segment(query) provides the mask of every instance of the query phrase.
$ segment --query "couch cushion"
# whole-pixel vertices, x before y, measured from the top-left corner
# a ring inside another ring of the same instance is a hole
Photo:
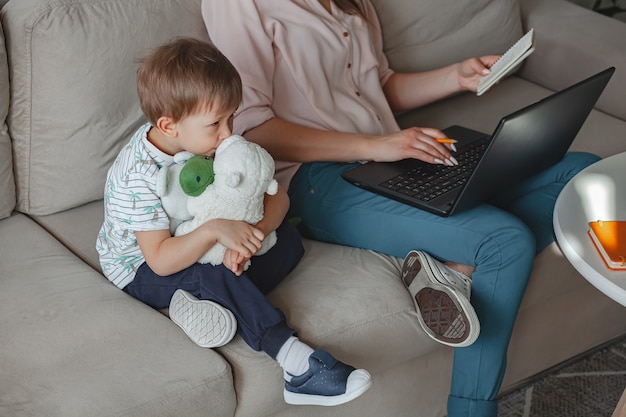
[[[377,376],[421,357],[428,358],[438,357],[440,351],[451,355],[452,350],[433,341],[425,335],[418,322],[414,305],[399,277],[402,260],[362,249],[341,246],[304,239],[305,255],[296,268],[268,297],[273,304],[284,312],[290,325],[297,330],[300,338],[314,347],[328,350],[339,359],[358,367],[363,367]],[[254,352],[238,336],[234,341],[219,349],[233,367],[237,392],[249,393],[238,397],[238,416],[278,415],[281,409],[287,415],[307,415],[306,411],[295,410],[290,414],[281,400],[280,367],[264,353]],[[448,363],[437,362],[437,374],[431,382],[441,388],[437,393],[447,393],[450,375]],[[370,410],[364,414],[354,412],[360,408],[359,401],[346,406],[347,415],[385,415],[383,410]],[[254,388],[264,384],[265,388],[262,392]],[[326,415],[324,409],[318,415]],[[386,391],[379,387],[378,393]],[[380,382],[374,377],[375,384]]]
[[[13,172],[11,143],[7,128],[6,121],[9,105],[9,84],[7,60],[6,52],[4,44],[4,37],[1,24],[0,27],[0,194],[2,197],[0,200],[0,219],[9,216],[15,206],[15,184]]]
[[[104,203],[101,199],[78,207],[53,214],[44,216],[32,216],[33,219],[82,260],[98,271],[101,271],[98,254],[95,245],[97,236],[104,219]],[[80,228],[75,226],[80,224]]]
[[[0,222],[0,366],[0,416],[15,416],[83,417],[92,416],[232,416],[236,404],[231,368],[216,352],[197,346],[175,325],[163,315],[129,296],[109,283],[104,277],[80,261],[50,235],[23,214],[16,214]]]
[[[435,68],[470,57],[488,54],[502,54],[523,34],[519,7],[516,0],[465,0],[451,1],[429,0],[399,0],[390,2],[386,0],[372,0],[382,25],[385,51],[392,68],[398,71],[423,70]]]
[[[401,260],[361,249],[340,246],[304,239],[305,255],[297,267],[269,296],[270,301],[284,312],[290,324],[298,331],[301,338],[313,346],[328,349],[339,358],[357,366],[364,366],[375,375],[375,383],[382,383],[404,367],[422,363],[421,370],[432,366],[428,394],[421,388],[418,396],[412,392],[406,396],[413,401],[419,396],[428,397],[429,404],[444,404],[449,386],[452,350],[430,340],[419,326],[414,305],[399,278]],[[268,416],[283,413],[288,416],[310,415],[310,408],[289,408],[282,398],[281,370],[277,363],[263,353],[253,351],[238,335],[234,341],[218,350],[230,364],[233,370],[237,395],[237,414],[242,417]],[[94,267],[98,268],[94,241],[103,218],[103,203],[99,201],[47,216],[37,216],[33,218],[80,257]],[[377,415],[385,415],[385,403],[380,404],[381,410],[362,410],[358,407],[368,407],[370,403],[356,401],[341,408],[351,415],[366,415],[370,411]],[[406,384],[404,379],[386,383],[403,385],[392,390],[396,394],[414,388],[414,384]],[[381,395],[391,388],[381,386],[375,395]],[[394,398],[394,407],[400,407]],[[74,224],[81,224],[78,231]],[[323,415],[325,409],[316,414]]]
[[[137,60],[151,49],[177,35],[209,39],[200,14],[200,0],[20,0],[7,3],[1,13],[7,41],[12,89],[21,93],[13,95],[8,120],[14,145],[18,209],[26,213],[44,215],[102,198],[106,172],[120,148],[143,121],[136,95],[135,76]]]

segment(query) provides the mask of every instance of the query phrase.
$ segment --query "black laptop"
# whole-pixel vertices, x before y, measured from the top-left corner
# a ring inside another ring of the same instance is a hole
[[[616,69],[611,67],[576,84],[502,118],[491,136],[460,126],[452,126],[442,131],[449,137],[457,140],[457,152],[452,154],[460,164],[454,167],[430,164],[414,159],[408,159],[395,162],[369,162],[342,173],[343,178],[356,186],[444,217],[469,208],[488,200],[499,192],[553,165],[562,159]]]

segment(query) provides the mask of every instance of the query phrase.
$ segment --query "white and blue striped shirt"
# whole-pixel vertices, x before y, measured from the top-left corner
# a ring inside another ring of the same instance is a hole
[[[169,230],[169,219],[162,207],[160,198],[156,194],[156,180],[159,168],[173,164],[173,157],[161,151],[148,141],[147,135],[151,127],[150,124],[144,124],[133,136],[128,144],[122,149],[108,172],[104,195],[104,221],[98,236],[96,246],[103,272],[107,278],[119,288],[123,288],[133,280],[137,269],[145,260],[136,240],[135,231]]]

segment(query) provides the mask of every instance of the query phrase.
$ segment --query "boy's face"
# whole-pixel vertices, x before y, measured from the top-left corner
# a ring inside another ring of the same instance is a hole
[[[233,118],[234,108],[232,111],[221,113],[217,110],[211,109],[204,109],[183,119],[177,123],[178,139],[179,146],[184,150],[197,155],[214,156],[216,149],[224,139],[232,135]]]

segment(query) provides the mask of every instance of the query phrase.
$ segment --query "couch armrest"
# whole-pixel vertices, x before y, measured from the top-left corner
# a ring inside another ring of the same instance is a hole
[[[522,77],[552,90],[559,90],[611,66],[616,67],[615,74],[597,104],[597,108],[626,121],[626,102],[623,98],[626,87],[626,23],[613,19],[563,0],[520,0],[520,7],[524,26],[527,30],[534,27],[537,45],[536,49],[518,74]]]

